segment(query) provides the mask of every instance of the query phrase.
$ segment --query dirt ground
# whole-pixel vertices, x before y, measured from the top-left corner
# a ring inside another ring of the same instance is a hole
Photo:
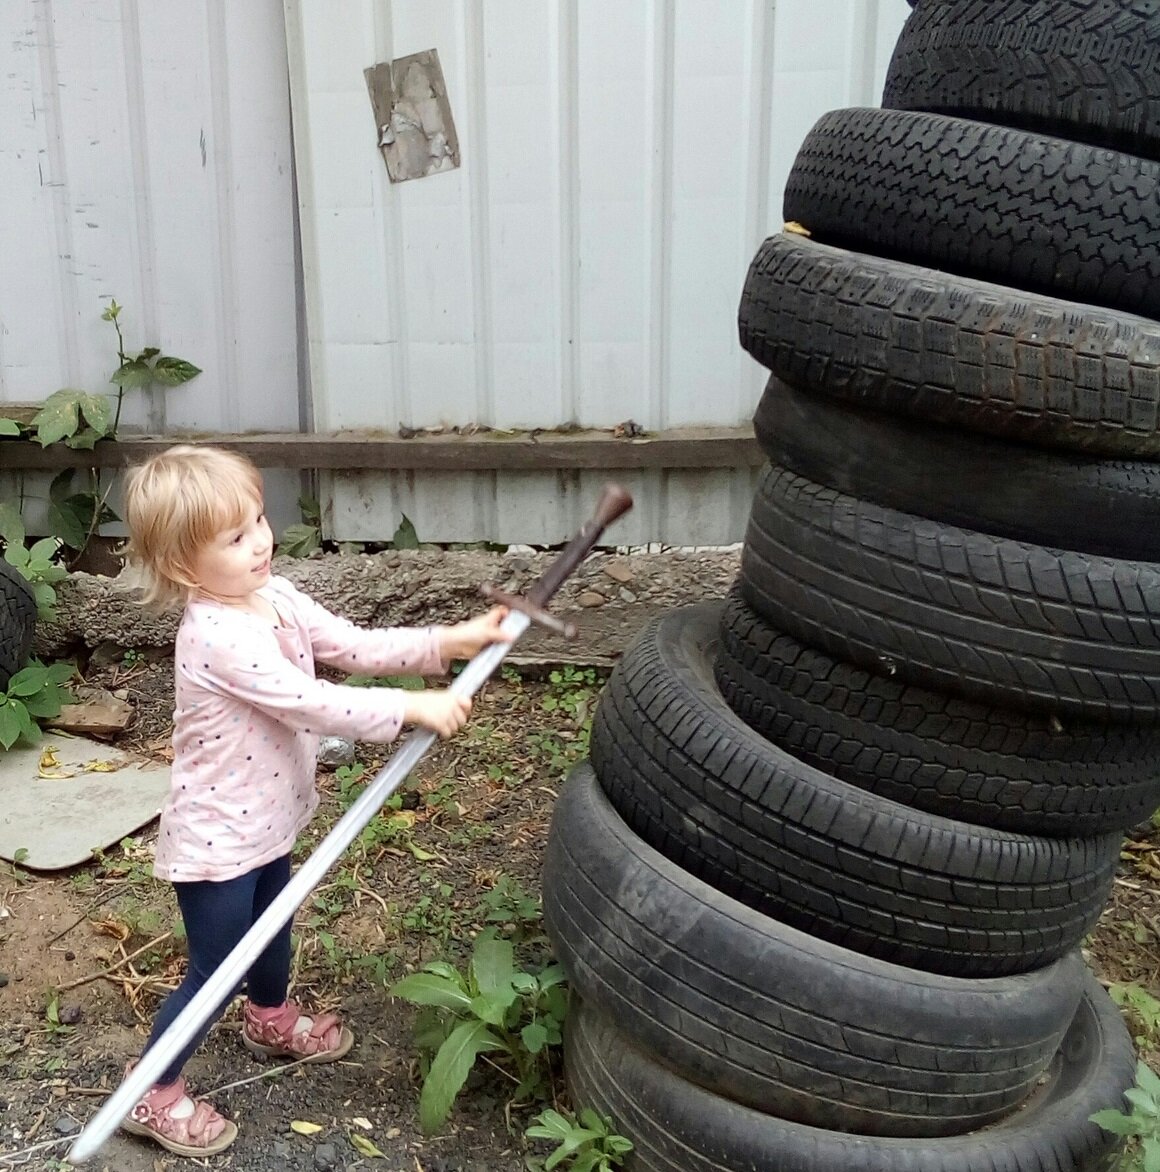
[[[312,1008],[339,1008],[357,1037],[349,1058],[334,1066],[293,1068],[272,1076],[240,1045],[237,1007],[218,1025],[186,1070],[190,1083],[241,1125],[235,1146],[203,1166],[247,1172],[377,1169],[386,1172],[518,1172],[531,1151],[522,1134],[537,1109],[509,1104],[510,1084],[498,1070],[471,1076],[444,1130],[428,1138],[418,1128],[419,1078],[411,1006],[387,995],[386,987],[427,960],[445,958],[462,965],[488,911],[486,893],[507,888],[537,896],[541,856],[556,794],[570,763],[584,754],[588,720],[606,669],[578,665],[505,668],[478,697],[471,723],[458,738],[435,747],[408,782],[404,809],[384,811],[376,843],[353,849],[296,916],[295,994]],[[141,1045],[159,1001],[180,977],[183,954],[171,891],[149,877],[153,826],[105,856],[68,872],[35,875],[0,862],[0,1168],[58,1169],[70,1136],[96,1109]],[[1144,826],[1129,834],[1111,901],[1084,952],[1101,980],[1141,987],[1160,997],[1160,833]],[[164,758],[170,726],[172,675],[164,653],[119,657],[105,651],[86,668],[86,681],[123,690],[137,710],[136,721],[119,745]],[[174,1157],[147,1143],[118,1133],[89,1166],[102,1172],[155,1172],[203,1164]],[[357,781],[320,769],[323,808],[300,847],[304,855],[337,818]],[[703,575],[696,587],[674,580],[666,593],[672,606],[710,596]],[[360,744],[359,759],[369,777],[383,762],[382,750]],[[621,643],[625,646],[642,619],[628,607],[619,619]],[[568,1105],[561,1071],[554,1071],[553,1092],[557,1105]],[[1151,1031],[1136,1019],[1132,1025],[1151,1045]],[[294,1123],[315,1124],[319,1130],[301,1135]],[[728,583],[731,564],[722,562],[720,584]],[[368,1156],[365,1140],[383,1155]]]

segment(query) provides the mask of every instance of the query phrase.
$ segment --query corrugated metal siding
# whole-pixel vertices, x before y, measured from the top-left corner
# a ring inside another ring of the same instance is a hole
[[[103,392],[117,363],[113,328],[99,319],[111,296],[123,304],[126,341],[133,350],[153,343],[204,368],[199,380],[182,389],[127,397],[123,421],[130,427],[219,430],[298,430],[300,414],[295,216],[284,21],[280,0],[5,0],[0,6],[0,350],[0,415],[5,401],[39,401],[63,385]]]
[[[907,0],[582,0],[286,0],[315,421],[321,429],[482,424],[500,427],[610,426],[630,418],[650,430],[697,424],[739,425],[750,418],[764,379],[736,343],[736,305],[746,267],[761,238],[780,227],[781,189],[803,134],[820,113],[835,106],[876,104]],[[587,513],[599,476],[527,474],[340,476],[327,485],[330,528],[341,539],[383,538],[406,513],[424,540],[557,542]],[[366,66],[432,48],[439,52],[460,142],[462,168],[393,186],[386,176],[363,76]],[[637,508],[619,527],[619,540],[715,543],[740,539],[752,494],[753,472],[729,474],[643,472],[636,480]]]

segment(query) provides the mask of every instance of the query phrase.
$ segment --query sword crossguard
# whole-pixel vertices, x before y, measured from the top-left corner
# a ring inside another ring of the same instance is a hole
[[[571,641],[578,637],[578,631],[575,624],[557,617],[524,596],[510,594],[491,584],[485,584],[480,587],[481,595],[491,601],[525,614],[532,622]]]

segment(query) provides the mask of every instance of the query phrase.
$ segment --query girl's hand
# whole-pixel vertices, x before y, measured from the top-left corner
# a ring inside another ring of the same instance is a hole
[[[404,723],[413,724],[429,729],[442,738],[448,738],[460,729],[466,721],[472,706],[471,698],[453,693],[448,689],[406,693],[407,699],[404,708]]]
[[[509,613],[509,607],[497,606],[477,618],[439,630],[440,648],[444,660],[459,659],[469,659],[489,644],[511,642],[511,636],[500,631],[500,626]]]

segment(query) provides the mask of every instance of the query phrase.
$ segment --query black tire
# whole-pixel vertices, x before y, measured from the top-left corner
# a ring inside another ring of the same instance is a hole
[[[775,378],[770,379],[753,419],[757,440],[771,462],[827,487],[901,511],[1011,539],[1114,557],[1160,562],[1160,464],[1148,462],[1112,462],[995,440],[851,406],[825,396],[802,392]]]
[[[1150,729],[1100,724],[1068,724],[1006,708],[990,708],[943,693],[906,685],[835,660],[775,629],[747,606],[735,586],[722,613],[715,675],[725,701],[751,727],[807,764],[893,801],[941,816],[1022,834],[1056,836],[1087,836],[1125,830],[1146,820],[1160,805],[1160,734]]]
[[[784,191],[784,219],[801,223],[820,241],[920,264],[931,264],[968,276],[1155,317],[1160,316],[1160,162],[1039,135],[939,115],[875,109],[853,109],[828,112],[812,128],[799,151]]]
[[[1103,558],[992,537],[867,503],[770,465],[755,494],[741,562],[741,589],[748,604],[775,626],[833,656],[922,687],[959,694],[992,706],[1006,705],[1089,721],[1155,723],[1160,717],[1160,565]]]
[[[901,31],[888,69],[882,105],[899,109],[930,111],[1048,133],[1153,158],[1160,157],[1160,6],[1153,0],[957,0],[955,4],[919,3]]]
[[[629,830],[604,797],[589,767],[581,766],[568,778],[554,812],[543,868],[544,922],[574,991],[609,1017],[637,1044],[689,1079],[731,1099],[789,1118],[871,1134],[946,1135],[998,1119],[1022,1101],[1049,1064],[1081,995],[1084,969],[1077,952],[1032,973],[984,981],[921,974],[827,944],[736,903],[660,856]]]
[[[31,652],[36,620],[36,601],[27,583],[8,563],[0,559],[0,690],[5,689],[10,678],[27,663]]]
[[[986,1130],[937,1139],[877,1138],[812,1128],[738,1105],[697,1087],[647,1056],[583,1002],[573,1004],[565,1027],[565,1067],[571,1099],[576,1107],[591,1107],[613,1120],[616,1131],[632,1140],[635,1148],[624,1163],[625,1172],[995,1172],[1101,1172],[1108,1168],[1121,1142],[1089,1120],[1092,1114],[1105,1108],[1125,1109],[1123,1093],[1135,1080],[1131,1040],[1107,994],[1089,976],[1086,991],[1042,1088],[1020,1109]]]
[[[925,814],[863,790],[799,761],[748,727],[727,705],[712,677],[722,605],[718,601],[671,611],[648,624],[612,673],[594,716],[590,742],[592,765],[609,800],[635,833],[676,864],[740,902],[827,941],[918,970],[982,977],[1020,972],[1048,963],[1074,948],[1098,918],[1112,885],[1121,842],[1116,834],[1089,839],[1031,838]]]
[[[751,264],[738,310],[741,346],[781,379],[801,389],[821,391],[853,403],[1019,441],[1117,456],[1160,456],[1160,323],[1111,310],[1021,293],[1008,288],[827,246],[797,236],[781,235],[765,240]]]

